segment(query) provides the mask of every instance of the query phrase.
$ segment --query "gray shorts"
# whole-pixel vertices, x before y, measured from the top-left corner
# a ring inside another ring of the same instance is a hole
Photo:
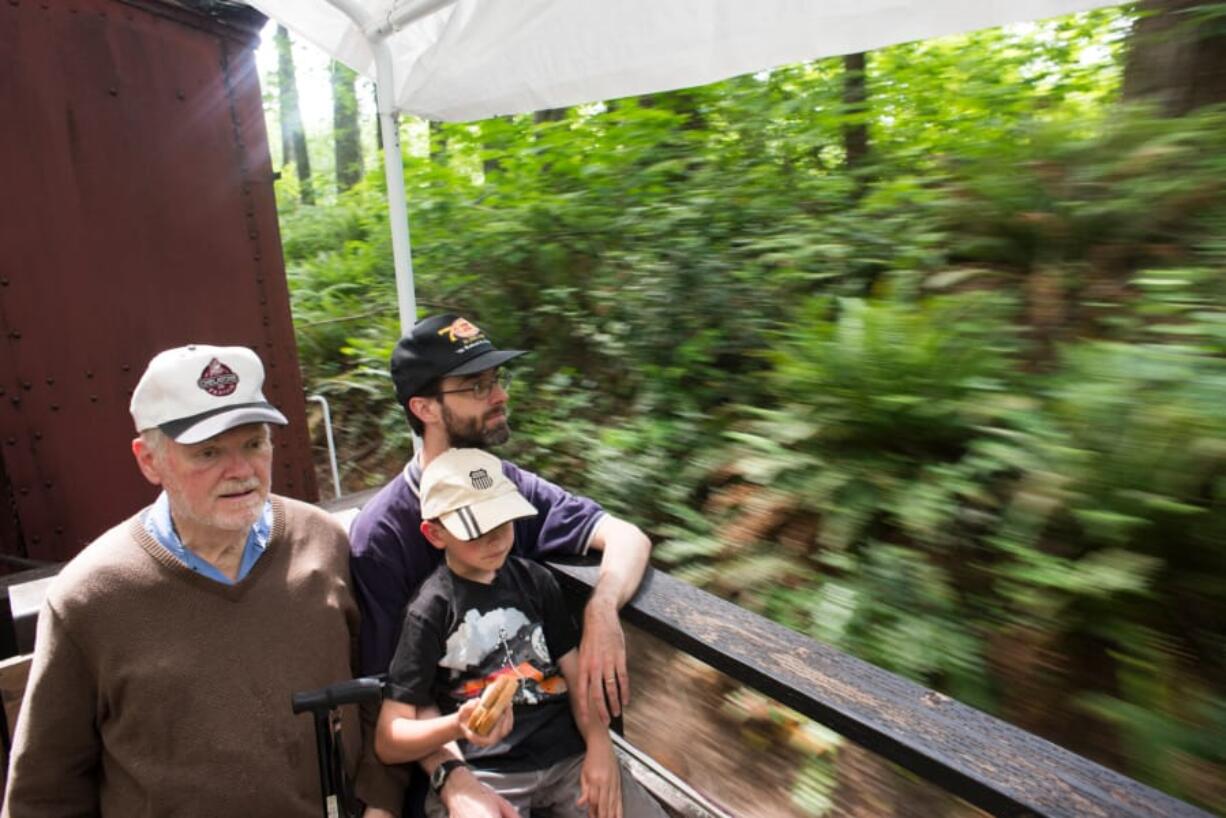
[[[560,762],[544,770],[507,773],[481,770],[473,770],[475,776],[512,804],[523,818],[588,818],[588,808],[575,805],[581,793],[581,771],[584,754]],[[652,796],[621,766],[621,781],[624,818],[667,818],[666,814]],[[429,792],[425,805],[428,818],[446,818],[447,811],[435,793]]]

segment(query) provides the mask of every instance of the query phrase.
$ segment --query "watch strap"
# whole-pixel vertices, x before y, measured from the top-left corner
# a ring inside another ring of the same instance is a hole
[[[431,776],[430,784],[435,793],[440,793],[447,780],[456,769],[462,767],[468,767],[465,761],[458,759],[448,759],[439,764]]]

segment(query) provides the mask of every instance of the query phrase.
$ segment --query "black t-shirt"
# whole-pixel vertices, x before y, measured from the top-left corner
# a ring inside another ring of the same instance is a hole
[[[585,751],[585,745],[571,714],[566,684],[556,661],[578,645],[577,632],[556,580],[544,566],[512,556],[497,572],[491,585],[480,584],[457,576],[443,563],[427,578],[408,605],[399,642],[389,670],[388,697],[414,706],[436,705],[443,714],[453,713],[468,699],[480,696],[486,685],[502,674],[516,673],[522,678],[514,702],[514,729],[501,743],[482,749],[460,740],[460,748],[466,759],[478,768],[502,771],[540,770]]]

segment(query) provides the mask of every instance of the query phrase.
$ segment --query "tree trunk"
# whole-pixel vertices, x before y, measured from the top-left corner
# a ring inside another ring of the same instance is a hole
[[[546,122],[552,122],[564,120],[568,109],[566,108],[555,108],[553,109],[544,109],[534,112],[533,117],[534,124],[538,124]]]
[[[347,190],[360,180],[364,172],[355,84],[356,73],[343,64],[334,61],[331,66],[331,82],[333,101],[335,171],[338,191]]]
[[[869,139],[868,126],[865,116],[867,109],[867,92],[866,75],[867,61],[865,52],[844,55],[843,101],[844,109],[843,139],[847,166],[852,169],[861,167],[869,155]]]
[[[304,203],[314,204],[309,157],[299,108],[291,41],[287,30],[282,26],[278,26],[275,38],[278,54],[278,85],[283,145],[283,165],[294,161],[300,185],[300,198]]]
[[[429,140],[429,154],[431,161],[437,164],[442,164],[446,162],[447,148],[447,132],[444,127],[444,123],[439,121],[427,120]]]
[[[383,152],[383,140],[382,125],[378,105],[378,91],[376,86],[373,95],[374,99],[375,119],[376,145],[378,152]]]
[[[483,160],[483,173],[487,177],[501,170],[501,160],[496,155]],[[505,147],[505,137],[500,137],[496,142],[484,142],[484,148],[492,153],[495,153]],[[506,115],[496,118],[509,122],[514,122],[514,115]]]
[[[1226,2],[1208,3],[1203,0],[1142,0],[1139,5],[1140,14],[1132,30],[1124,75],[1123,96],[1126,101],[1151,101],[1167,116],[1180,116],[1201,107],[1226,101]]]

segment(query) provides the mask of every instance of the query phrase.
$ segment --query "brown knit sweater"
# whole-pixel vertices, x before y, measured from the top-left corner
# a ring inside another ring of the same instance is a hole
[[[247,577],[231,587],[195,574],[146,533],[137,515],[106,533],[68,564],[50,589],[39,619],[33,665],[16,732],[4,818],[94,816],[109,818],[317,818],[322,809],[312,719],[290,713],[290,694],[351,677],[359,618],[349,587],[345,534],[325,512],[294,500],[273,497],[274,523],[268,547]],[[352,768],[359,746],[356,712],[345,713],[346,752]]]

